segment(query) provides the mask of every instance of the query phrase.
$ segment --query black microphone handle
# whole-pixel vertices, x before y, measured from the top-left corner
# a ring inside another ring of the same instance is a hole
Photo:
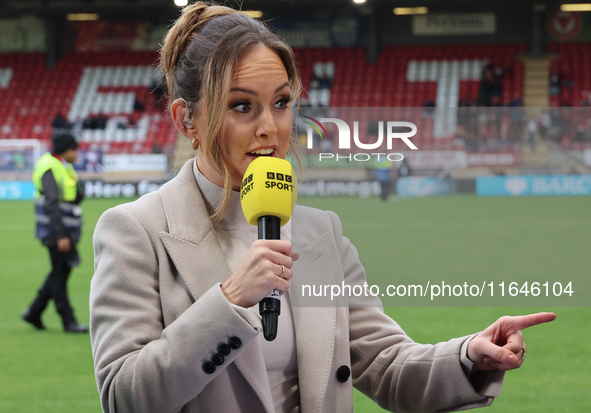
[[[275,298],[265,297],[259,304],[259,312],[262,318],[263,331],[264,337],[267,341],[272,341],[276,338],[278,327],[278,317],[280,314],[280,300]],[[262,216],[258,218],[258,239],[280,239],[280,218],[269,215],[267,216]]]
[[[281,226],[279,217],[268,215],[266,216],[262,216],[258,218],[258,239],[267,239],[280,240],[280,228]]]

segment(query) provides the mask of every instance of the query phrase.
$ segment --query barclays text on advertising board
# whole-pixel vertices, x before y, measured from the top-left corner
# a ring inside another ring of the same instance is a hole
[[[476,191],[479,196],[577,196],[591,195],[591,175],[537,175],[535,176],[487,177],[479,177],[476,181]]]

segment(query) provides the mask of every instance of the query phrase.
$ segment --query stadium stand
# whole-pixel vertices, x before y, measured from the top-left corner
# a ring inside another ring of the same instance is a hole
[[[99,145],[104,153],[148,153],[154,150],[162,150],[174,143],[176,136],[168,119],[150,92],[158,79],[153,65],[157,58],[156,52],[75,53],[67,52],[53,69],[46,68],[43,54],[0,54],[0,138],[34,138],[47,141],[53,132],[52,121],[58,113],[64,114],[69,122],[74,124],[99,117],[107,119],[104,125],[83,124],[80,133],[81,146]],[[454,107],[478,104],[483,67],[491,63],[501,85],[501,91],[494,105],[507,105],[514,99],[521,100],[523,93],[523,65],[514,55],[526,52],[526,44],[499,44],[471,45],[386,46],[376,62],[368,62],[362,47],[324,48],[300,48],[295,50],[304,87],[303,104],[343,108],[339,116],[346,120],[353,117],[362,122],[370,122],[384,115],[384,111],[349,111],[345,108],[374,107],[386,108],[433,107]],[[423,146],[435,149],[450,149],[454,136],[445,136],[445,130],[432,125],[436,120],[429,116],[422,116],[420,111],[412,111],[412,119],[425,133],[419,137]]]
[[[523,64],[514,58],[516,54],[525,53],[526,44],[490,44],[485,45],[385,46],[376,63],[368,62],[361,47],[341,48],[317,48],[295,49],[300,66],[304,87],[308,90],[314,73],[313,66],[319,62],[330,62],[334,64],[330,101],[331,107],[422,107],[426,101],[436,102],[437,106],[456,105],[463,100],[477,102],[482,66],[475,65],[474,61],[489,62],[502,70],[502,94],[501,105],[508,105],[514,97],[522,98],[523,80]],[[460,81],[457,87],[451,83]],[[439,78],[444,82],[438,86]],[[437,97],[438,89],[441,93],[441,97]]]
[[[0,117],[3,121],[0,127],[0,138],[34,138],[47,141],[53,132],[52,121],[57,114],[67,114],[67,121],[74,123],[102,115],[109,118],[104,128],[83,128],[80,137],[82,148],[97,143],[105,153],[150,153],[155,147],[162,148],[175,142],[175,137],[169,122],[165,120],[161,111],[150,91],[156,81],[154,63],[157,57],[156,52],[120,52],[115,53],[66,53],[54,69],[46,68],[44,54],[0,54]],[[135,127],[129,128],[130,122]]]
[[[507,106],[515,102],[521,102],[523,95],[523,63],[514,56],[527,52],[526,44],[488,44],[475,45],[386,46],[376,62],[368,62],[361,47],[341,48],[318,48],[296,49],[305,91],[302,101],[312,106],[329,106],[335,108],[342,108],[339,117],[347,121],[372,122],[384,119],[386,113],[395,114],[416,124],[422,132],[416,137],[422,148],[440,150],[453,148],[454,135],[446,130],[456,130],[456,123],[444,124],[444,117],[434,118],[422,111],[350,110],[345,108],[366,108],[370,107],[389,108],[415,108],[426,107],[453,108],[464,106],[484,105],[489,106]],[[487,66],[494,72],[495,80],[500,86],[498,96],[482,100],[481,87],[483,72]],[[326,128],[331,134],[335,132],[335,128],[331,124]],[[366,139],[374,143],[377,136],[371,135]],[[398,142],[397,150],[405,148],[403,142]]]

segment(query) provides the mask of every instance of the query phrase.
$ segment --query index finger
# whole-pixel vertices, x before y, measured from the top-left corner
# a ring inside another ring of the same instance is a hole
[[[285,255],[290,256],[291,252],[292,242],[285,240],[269,240],[262,239],[257,241],[255,241],[265,246],[273,251],[278,252]]]
[[[512,317],[509,321],[511,325],[515,331],[520,330],[543,323],[553,321],[556,317],[556,313],[545,312],[541,312],[543,313],[538,313],[521,316],[516,316]]]

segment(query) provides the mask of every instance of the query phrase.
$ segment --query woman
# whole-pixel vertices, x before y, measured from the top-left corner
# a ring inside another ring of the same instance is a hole
[[[504,371],[521,366],[526,351],[519,329],[554,318],[551,314],[503,318],[475,337],[465,337],[434,345],[417,345],[370,299],[345,300],[323,307],[309,307],[293,291],[301,291],[301,284],[362,284],[366,277],[354,247],[343,236],[340,222],[336,214],[297,206],[291,220],[298,233],[292,236],[289,225],[282,229],[282,240],[256,240],[256,228],[248,225],[242,215],[237,191],[247,166],[258,156],[286,157],[292,140],[290,103],[298,97],[301,87],[291,49],[258,22],[229,8],[198,3],[186,8],[165,39],[160,62],[171,94],[171,116],[179,132],[192,140],[198,157],[186,163],[177,177],[156,192],[107,211],[98,222],[94,236],[95,272],[91,286],[91,339],[97,381],[104,412],[344,412],[353,410],[352,384],[388,409],[424,411],[472,408],[492,403]],[[277,340],[269,342],[262,339],[260,318],[255,305],[275,287],[285,294]]]

